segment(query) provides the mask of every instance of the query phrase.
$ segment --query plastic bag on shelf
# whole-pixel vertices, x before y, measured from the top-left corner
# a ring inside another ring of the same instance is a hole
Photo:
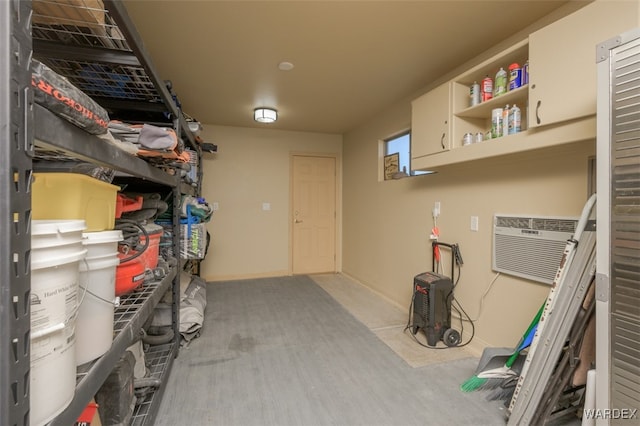
[[[34,101],[52,112],[91,134],[100,135],[106,133],[109,121],[109,117],[106,111],[99,105],[83,92],[72,84],[65,78],[61,76],[39,61],[33,60],[31,68],[32,74],[32,87],[34,95]]]
[[[207,201],[202,197],[196,197],[188,195],[182,195],[180,206],[181,217],[189,219],[192,217],[196,217],[198,222],[207,222],[210,220],[213,213],[213,209]]]

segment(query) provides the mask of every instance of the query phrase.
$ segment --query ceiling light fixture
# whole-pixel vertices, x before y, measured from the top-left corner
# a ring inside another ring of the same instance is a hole
[[[274,123],[277,119],[277,110],[270,108],[261,107],[254,109],[254,120],[258,122],[265,123]]]
[[[282,71],[289,71],[293,69],[294,68],[294,64],[290,62],[286,61],[285,61],[278,63],[278,68]]]

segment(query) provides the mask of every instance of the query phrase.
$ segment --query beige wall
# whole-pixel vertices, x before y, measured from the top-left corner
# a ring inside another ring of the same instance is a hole
[[[435,201],[441,202],[441,215],[438,219],[440,241],[459,244],[464,262],[455,295],[465,310],[475,322],[475,335],[469,347],[479,355],[485,346],[513,348],[548,294],[549,286],[502,274],[498,275],[491,270],[492,220],[495,213],[559,216],[578,216],[587,198],[588,158],[595,155],[595,139],[543,151],[538,151],[450,166],[433,175],[417,176],[395,181],[380,181],[380,141],[411,126],[411,100],[523,39],[530,33],[583,6],[573,2],[474,58],[387,109],[344,136],[343,145],[343,272],[355,278],[408,312],[412,294],[412,280],[416,274],[431,270],[431,244],[429,236],[433,223],[431,212]],[[479,217],[479,231],[470,231],[471,215]],[[464,323],[463,342],[470,338],[471,326]],[[443,273],[450,274],[450,263],[446,263]],[[460,323],[454,319],[453,327],[460,331]]]
[[[477,320],[475,337],[471,347],[477,351],[486,345],[513,347],[548,294],[549,286],[504,275],[499,276],[485,297],[480,313],[481,298],[496,275],[491,269],[491,235],[493,214],[498,213],[541,215],[578,216],[587,197],[588,157],[595,153],[595,141],[572,144],[554,149],[469,163],[448,167],[435,174],[390,181],[379,181],[378,141],[407,127],[410,116],[410,103],[405,100],[351,133],[345,135],[343,153],[344,182],[343,187],[343,272],[355,278],[408,311],[412,290],[412,278],[418,273],[431,270],[430,231],[433,226],[431,211],[436,200],[441,202],[441,216],[437,219],[442,242],[459,243],[464,262],[455,295],[469,315]],[[470,231],[470,217],[479,216],[479,231]],[[465,339],[471,327],[465,323]],[[448,260],[444,272],[450,276]]]
[[[254,129],[204,125],[203,138],[218,145],[218,154],[205,154],[203,160],[204,179],[201,192],[209,203],[217,202],[219,206],[207,228],[212,236],[207,258],[202,264],[202,276],[209,281],[225,279],[284,275],[290,273],[289,256],[289,170],[291,153],[334,153],[339,157],[342,149],[342,136],[261,129]],[[271,204],[271,211],[263,211],[261,205],[266,202]]]
[[[379,140],[410,126],[410,100],[404,100],[354,131],[342,136],[204,125],[204,139],[219,144],[218,154],[205,154],[203,161],[204,172],[203,195],[210,203],[219,202],[219,207],[208,226],[212,239],[207,259],[202,263],[202,274],[208,281],[290,274],[289,253],[289,169],[291,153],[334,153],[342,159],[342,248],[342,270],[407,311],[411,298],[413,275],[431,269],[429,233],[432,226],[431,210],[435,201],[440,201],[442,213],[438,221],[442,242],[459,243],[464,261],[456,297],[476,323],[476,334],[471,347],[478,352],[485,346],[502,346],[513,347],[548,293],[549,286],[501,274],[489,288],[496,275],[491,269],[491,234],[492,218],[495,213],[578,216],[587,196],[588,157],[594,154],[594,141],[572,144],[555,149],[487,160],[445,168],[435,175],[420,176],[394,181],[379,181]],[[471,215],[479,216],[479,232],[472,232],[469,228]],[[271,211],[262,211],[262,202],[271,202]],[[466,324],[465,338],[471,328]]]
[[[210,203],[218,202],[220,207],[208,226],[212,239],[207,259],[202,263],[202,275],[208,280],[285,275],[290,273],[289,252],[289,160],[292,152],[335,153],[340,156],[342,215],[339,227],[338,268],[407,311],[411,300],[412,277],[431,268],[429,232],[433,225],[431,210],[435,201],[440,201],[442,213],[438,221],[442,241],[460,245],[464,263],[456,297],[470,316],[477,320],[474,340],[470,347],[479,353],[484,346],[514,346],[548,293],[548,286],[504,275],[497,276],[491,269],[491,236],[492,218],[495,213],[578,216],[587,197],[587,159],[596,152],[594,140],[553,149],[446,167],[437,174],[380,183],[379,141],[411,127],[411,100],[429,89],[520,40],[530,32],[578,7],[572,2],[560,14],[552,15],[464,64],[422,90],[391,106],[344,136],[205,125],[203,138],[220,146],[217,154],[205,154],[203,194]],[[479,217],[479,231],[473,233],[469,228],[471,215]],[[271,202],[271,211],[261,211],[262,202]],[[466,323],[463,338],[467,339],[471,328]]]

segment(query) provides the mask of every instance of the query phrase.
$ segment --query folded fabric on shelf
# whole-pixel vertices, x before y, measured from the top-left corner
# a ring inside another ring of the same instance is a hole
[[[175,131],[172,129],[160,127],[148,124],[143,124],[139,132],[138,143],[144,147],[149,149],[162,150],[173,150],[177,145],[177,137]]]
[[[137,149],[136,154],[141,157],[146,158],[151,158],[163,160],[174,160],[184,164],[190,162],[190,156],[186,151],[177,152],[178,142],[178,137],[173,129],[147,124],[130,124],[115,120],[109,121],[109,133],[117,140],[135,145]]]

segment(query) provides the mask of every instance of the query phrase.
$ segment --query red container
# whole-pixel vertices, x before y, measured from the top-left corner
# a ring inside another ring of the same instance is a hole
[[[145,273],[145,265],[142,259],[142,255],[116,266],[116,287],[115,295],[120,296],[132,292],[144,283]],[[136,252],[132,252],[124,254],[121,253],[117,255],[121,260],[132,256]]]
[[[164,230],[160,225],[153,224],[143,225],[149,237],[149,245],[139,256],[118,265],[116,271],[116,296],[120,296],[132,292],[143,284],[146,271],[155,269],[158,265],[160,241]],[[120,252],[118,256],[121,260],[130,258],[138,252],[133,250],[125,254]],[[140,247],[144,246],[146,239],[145,235],[140,235]]]
[[[160,240],[163,233],[163,229],[162,226],[154,224],[143,225],[149,236],[149,245],[141,256],[146,269],[155,269],[158,264]],[[144,245],[146,240],[145,235],[140,235],[140,244]]]
[[[136,196],[135,199],[126,196],[120,193],[118,193],[116,197],[115,214],[115,218],[121,218],[123,212],[127,212],[141,210],[143,203],[143,196]]]

